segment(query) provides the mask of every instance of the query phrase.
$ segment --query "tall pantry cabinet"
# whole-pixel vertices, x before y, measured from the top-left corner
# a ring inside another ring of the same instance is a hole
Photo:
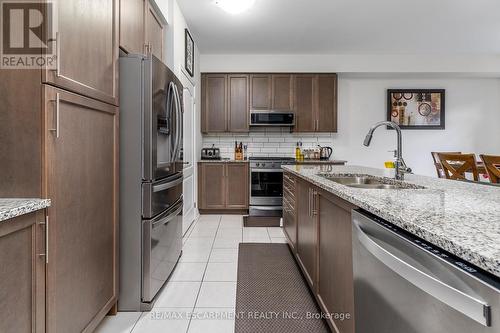
[[[77,0],[58,1],[58,29],[54,42],[58,57],[56,69],[0,69],[0,172],[1,178],[0,197],[39,197],[51,199],[52,205],[47,209],[48,259],[46,264],[45,301],[45,323],[37,323],[35,332],[92,332],[102,319],[116,305],[118,288],[117,264],[118,198],[118,22],[118,0],[81,1]]]

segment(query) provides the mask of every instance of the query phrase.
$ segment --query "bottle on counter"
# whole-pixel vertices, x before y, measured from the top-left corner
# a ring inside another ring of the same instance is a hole
[[[299,141],[299,153],[300,151],[299,161],[304,161],[304,153],[302,147],[302,143],[303,142]]]
[[[243,146],[243,159],[246,160],[248,159],[248,145],[246,144],[244,145]]]
[[[234,159],[237,160],[238,152],[238,143],[239,142],[235,141],[234,155]]]

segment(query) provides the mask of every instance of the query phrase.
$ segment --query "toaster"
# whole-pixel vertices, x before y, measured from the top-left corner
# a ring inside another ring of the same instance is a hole
[[[213,146],[211,147],[213,148],[203,148],[201,151],[201,159],[204,160],[220,160],[221,158],[220,153],[220,149]]]

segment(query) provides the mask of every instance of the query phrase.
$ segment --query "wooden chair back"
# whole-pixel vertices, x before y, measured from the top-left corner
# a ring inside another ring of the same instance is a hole
[[[480,157],[484,164],[484,166],[486,170],[491,183],[495,183],[499,184],[500,182],[500,156],[488,155],[480,155]]]
[[[445,173],[441,165],[439,157],[439,152],[431,152],[432,157],[434,162],[434,166],[435,166],[438,178],[446,178]],[[461,152],[442,152],[440,153],[447,154],[461,154]]]
[[[437,153],[444,172],[445,178],[450,179],[458,180],[463,179],[467,179],[465,175],[467,173],[472,173],[474,181],[479,181],[479,175],[476,162],[475,155],[473,154],[459,154]]]

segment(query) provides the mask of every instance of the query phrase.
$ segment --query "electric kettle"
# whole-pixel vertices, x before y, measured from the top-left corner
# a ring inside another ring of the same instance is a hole
[[[320,159],[323,160],[329,160],[332,154],[333,150],[331,147],[323,147],[319,146],[320,150]]]

